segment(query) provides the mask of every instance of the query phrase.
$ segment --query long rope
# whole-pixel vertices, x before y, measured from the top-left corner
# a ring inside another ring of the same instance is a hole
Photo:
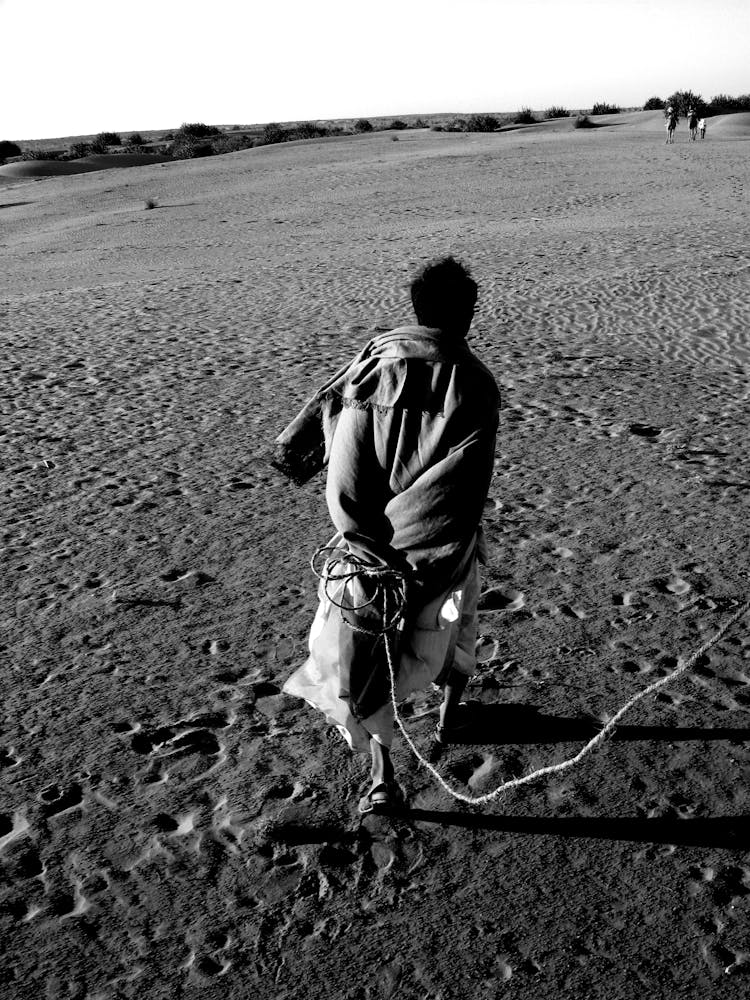
[[[390,636],[403,614],[406,590],[405,575],[391,568],[371,567],[351,554],[328,548],[318,550],[311,561],[313,572],[323,581],[326,598],[343,610],[356,610],[333,600],[327,589],[329,579],[351,581],[358,576],[373,577],[377,582],[377,592],[382,595],[383,611],[383,628],[374,634],[384,635],[390,682],[390,692],[396,723],[419,764],[426,769],[453,798],[470,805],[482,805],[493,801],[510,790],[536,781],[543,777],[571,769],[608,738],[621,718],[642,699],[670,683],[690,669],[702,655],[719,642],[730,628],[750,610],[750,599],[731,615],[711,638],[685,660],[679,659],[675,669],[632,697],[613,715],[596,735],[575,755],[559,763],[546,766],[527,774],[504,782],[488,793],[471,797],[453,788],[421,753],[407,731],[398,710],[395,670]],[[326,552],[333,552],[337,554],[328,558],[321,572],[316,567],[316,558]],[[395,610],[389,614],[388,585],[395,589]],[[344,617],[346,624],[360,631],[371,631],[356,627]],[[375,603],[377,594],[362,607]],[[353,569],[336,569],[347,564]]]
[[[699,657],[719,641],[731,626],[750,610],[750,601],[747,601],[716,633],[685,661],[679,664],[677,668],[664,677],[659,679],[634,696],[619,709],[599,732],[574,756],[557,764],[545,766],[525,775],[504,782],[492,791],[478,796],[467,796],[451,787],[434,767],[423,757],[406,730],[398,711],[395,693],[395,677],[389,641],[386,637],[386,646],[391,684],[391,695],[396,721],[406,741],[420,764],[427,769],[446,791],[458,800],[471,805],[481,805],[494,801],[509,790],[534,782],[545,776],[568,770],[577,764],[607,738],[620,720],[638,701],[674,680],[693,666]]]

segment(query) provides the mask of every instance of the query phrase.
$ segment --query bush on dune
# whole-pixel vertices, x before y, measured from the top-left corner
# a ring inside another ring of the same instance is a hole
[[[92,144],[85,142],[78,142],[70,145],[68,152],[69,159],[78,159],[88,156],[92,151]]]
[[[191,137],[197,139],[208,138],[222,134],[218,127],[208,125],[200,123],[183,123],[177,131],[175,139],[180,135]]]
[[[466,123],[466,131],[473,132],[495,132],[500,126],[500,122],[495,116],[487,114],[476,114],[471,116]]]
[[[0,164],[8,158],[22,155],[21,147],[15,143],[7,140],[2,140],[0,143]]]
[[[605,102],[597,102],[592,106],[591,114],[594,115],[615,114],[620,113],[621,109],[619,106],[609,104]]]
[[[330,134],[330,130],[324,126],[319,125],[309,122],[305,122],[291,129],[290,132],[291,137],[295,139],[304,139],[321,138],[326,137]]]
[[[287,135],[286,131],[277,123],[273,122],[265,125],[261,139],[263,144],[272,144],[285,141]]]
[[[706,117],[733,113],[750,112],[750,94],[735,96],[720,94],[713,97],[706,103],[701,95],[688,90],[674,92],[666,101],[656,97],[649,98],[643,106],[643,110],[663,110],[669,105],[673,107],[680,116],[686,116],[691,107],[700,117]]]
[[[373,125],[368,119],[360,118],[354,124],[354,131],[359,134],[364,133],[368,133],[373,131]]]
[[[587,115],[579,114],[576,118],[574,122],[574,128],[579,129],[592,128],[596,127]]]
[[[142,135],[142,134],[138,132],[133,132],[126,140],[126,145],[129,147],[139,147],[145,145],[146,141]]]
[[[547,120],[566,117],[570,117],[570,111],[563,107],[553,106],[545,110],[544,115]]]
[[[537,121],[530,108],[526,107],[521,109],[514,118],[514,124],[524,125],[525,124],[535,124]]]
[[[225,135],[215,139],[211,144],[214,153],[219,154],[241,151],[247,149],[252,148],[257,144],[258,140],[252,136],[248,135]]]
[[[170,154],[173,159],[186,159],[210,156],[214,154],[214,148],[212,142],[189,135],[177,134],[170,148]]]
[[[677,91],[667,98],[667,105],[672,106],[679,116],[687,116],[689,110],[692,109],[701,117],[705,115],[707,107],[706,103],[700,95],[688,90]]]
[[[59,160],[62,158],[60,153],[54,150],[36,149],[26,149],[20,154],[23,161],[50,160]]]
[[[710,116],[735,113],[750,112],[750,94],[734,97],[727,95],[721,94],[713,97],[706,107],[705,114]]]
[[[408,129],[408,124],[404,121],[400,119],[395,119],[386,127],[390,130],[404,130]]]
[[[118,146],[122,145],[120,134],[116,132],[101,132],[94,138],[94,143],[98,143],[104,146]]]

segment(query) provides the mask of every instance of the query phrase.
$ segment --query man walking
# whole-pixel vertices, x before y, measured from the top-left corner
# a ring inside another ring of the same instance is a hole
[[[482,514],[493,470],[500,395],[492,374],[465,344],[477,301],[477,285],[463,265],[449,256],[426,265],[410,285],[417,323],[373,338],[355,359],[326,384],[278,440],[282,468],[300,454],[310,455],[311,423],[321,423],[328,466],[326,499],[335,534],[327,550],[329,559],[319,593],[320,603],[310,634],[310,657],[284,684],[285,692],[304,698],[334,723],[353,749],[371,753],[371,785],[359,805],[362,812],[392,809],[402,799],[390,756],[394,719],[386,644],[382,633],[388,613],[376,591],[379,571],[393,570],[406,591],[397,626],[387,633],[397,701],[436,682],[445,690],[435,739],[448,740],[459,699],[475,667]]]

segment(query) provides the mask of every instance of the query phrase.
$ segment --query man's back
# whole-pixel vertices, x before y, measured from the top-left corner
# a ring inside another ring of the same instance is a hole
[[[405,327],[372,342],[370,354],[351,372],[332,404],[341,407],[330,442],[327,499],[333,523],[356,553],[377,561],[408,564],[431,591],[437,592],[449,585],[459,569],[478,527],[492,472],[500,395],[491,374],[462,341],[451,340],[436,329]]]

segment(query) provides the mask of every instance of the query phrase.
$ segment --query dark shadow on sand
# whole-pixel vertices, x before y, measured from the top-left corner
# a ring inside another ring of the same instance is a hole
[[[466,706],[460,727],[450,733],[451,745],[475,745],[539,744],[588,742],[602,727],[593,720],[558,717],[540,713],[534,706],[518,704],[489,705],[474,703]],[[728,727],[689,727],[618,725],[610,739],[617,742],[648,741],[680,742],[725,740],[733,743],[750,742],[750,728]]]
[[[573,817],[551,818],[492,816],[467,812],[408,809],[401,814],[409,821],[520,834],[592,839],[713,848],[746,851],[750,849],[750,816],[739,816],[712,818],[691,818],[663,817],[649,818],[627,817]]]

